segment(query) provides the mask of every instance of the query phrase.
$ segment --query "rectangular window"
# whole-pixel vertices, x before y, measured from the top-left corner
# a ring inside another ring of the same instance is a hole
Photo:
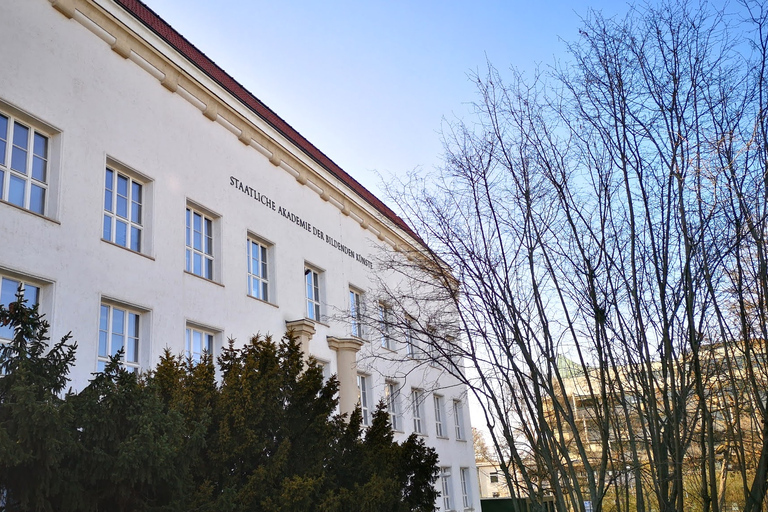
[[[455,431],[457,440],[464,440],[463,410],[462,403],[460,400],[453,400],[453,412],[455,424]]]
[[[490,482],[493,483],[498,483],[499,481],[499,479],[498,472],[494,471],[495,472],[490,473]]]
[[[379,315],[379,329],[381,337],[381,346],[390,350],[394,350],[393,343],[390,331],[391,321],[391,310],[387,305],[380,303],[378,307]]]
[[[214,223],[212,218],[188,206],[186,209],[186,271],[201,277],[213,280],[213,268],[214,256],[213,237]]]
[[[269,302],[270,298],[269,293],[269,265],[268,261],[269,249],[266,245],[249,237],[247,241],[248,273],[248,294],[253,297]]]
[[[5,113],[0,113],[0,199],[17,206],[42,215],[46,215],[46,203],[48,194],[49,164],[49,137]]]
[[[443,507],[446,512],[453,509],[452,505],[453,503],[452,496],[451,471],[451,467],[442,467],[441,470],[442,494],[443,500]]]
[[[143,222],[143,184],[129,176],[106,167],[104,203],[103,239],[138,252],[142,252]]]
[[[418,389],[413,389],[411,395],[414,433],[426,434],[424,427],[423,420],[425,415],[424,412],[424,394],[422,390]]]
[[[26,305],[29,307],[39,304],[40,294],[40,287],[21,280],[14,279],[7,277],[0,277],[0,304],[7,308],[8,305],[16,301],[16,295],[20,286],[24,297],[27,300]],[[0,342],[12,340],[14,335],[14,329],[9,325],[4,326],[0,325]]]
[[[321,318],[320,313],[321,296],[320,295],[320,276],[319,272],[309,267],[305,267],[306,301],[306,312],[307,318],[316,321],[320,321]]]
[[[186,349],[186,356],[196,363],[200,362],[204,354],[209,354],[213,356],[214,338],[214,334],[205,330],[195,328],[188,326],[186,329],[185,343]]]
[[[470,474],[469,468],[460,468],[460,477],[462,493],[462,497],[463,507],[466,509],[471,507],[472,503],[471,487]]]
[[[400,404],[399,389],[397,383],[393,382],[387,382],[385,389],[385,397],[389,415],[390,422],[393,430],[398,431],[402,431],[400,408]]]
[[[361,408],[362,422],[363,426],[370,426],[370,422],[369,391],[369,377],[364,375],[358,375],[357,379],[358,383],[358,394],[359,404]]]
[[[416,341],[414,325],[414,319],[410,317],[406,317],[406,321],[405,338],[406,344],[407,356],[411,358],[416,358]]]
[[[439,395],[434,395],[435,423],[435,435],[438,437],[445,437],[444,427],[443,429],[444,414],[443,397]]]
[[[363,326],[362,293],[354,289],[350,288],[349,296],[350,304],[350,315],[351,335],[355,337],[362,338],[363,336]]]
[[[123,352],[121,363],[128,371],[135,372],[139,370],[140,330],[140,320],[141,314],[135,311],[102,303],[100,313],[98,356],[98,371],[103,371],[111,356],[115,356],[122,348]]]

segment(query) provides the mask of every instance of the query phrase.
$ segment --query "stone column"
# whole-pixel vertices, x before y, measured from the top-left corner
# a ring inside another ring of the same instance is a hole
[[[309,348],[309,343],[316,331],[313,322],[307,319],[298,319],[300,320],[286,321],[286,326],[288,331],[292,331],[297,338],[299,342],[304,355],[304,361],[307,361],[310,355]]]
[[[339,406],[341,414],[351,414],[358,402],[357,383],[357,373],[356,354],[362,346],[363,342],[356,338],[338,338],[327,336],[328,347],[337,352],[337,376],[339,383]]]

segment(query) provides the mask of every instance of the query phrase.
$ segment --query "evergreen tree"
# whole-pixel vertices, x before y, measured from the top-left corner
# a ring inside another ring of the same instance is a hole
[[[50,499],[52,495],[67,492],[69,485],[67,475],[61,473],[60,467],[72,449],[72,410],[67,401],[70,395],[62,396],[68,380],[67,376],[74,361],[76,343],[69,343],[69,335],[49,347],[48,324],[39,313],[36,305],[29,308],[20,289],[16,301],[5,307],[0,304],[0,326],[12,326],[14,335],[9,343],[0,343],[0,445],[0,510],[32,510],[47,511],[54,510]]]
[[[231,341],[218,359],[218,375],[210,355],[199,363],[165,352],[155,370],[143,374],[133,373],[122,366],[120,353],[80,393],[64,393],[76,346],[68,337],[49,347],[46,322],[19,297],[18,301],[0,310],[0,324],[14,326],[14,340],[1,348],[0,412],[0,511],[234,511],[432,511],[437,494],[433,487],[437,474],[437,455],[413,435],[403,444],[395,443],[385,408],[381,403],[367,432],[363,432],[359,408],[348,418],[336,414],[338,385],[335,378],[324,381],[321,367],[311,358],[306,363],[298,342],[289,333],[277,344],[268,336],[256,336],[240,349]]]

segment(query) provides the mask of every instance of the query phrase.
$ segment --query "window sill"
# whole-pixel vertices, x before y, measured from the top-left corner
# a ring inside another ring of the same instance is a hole
[[[198,279],[202,280],[221,287],[222,287],[223,289],[224,285],[215,281],[198,275],[188,271],[184,270],[184,274],[186,274]]]
[[[247,297],[253,300],[268,306],[271,306],[275,308],[279,308],[280,307],[276,304],[268,301],[266,301],[257,297],[251,296],[253,295],[246,294]]]
[[[446,436],[436,436],[437,439],[445,440],[449,440],[450,438]]]
[[[0,204],[4,204],[17,210],[31,215],[38,218],[45,220],[58,225],[61,225],[61,222],[55,219],[32,211],[9,202],[0,199]]]
[[[311,322],[315,324],[321,325],[327,328],[330,328],[330,324],[317,320],[312,319],[307,317],[304,317],[304,319]]]
[[[113,242],[102,238],[102,242],[115,247],[119,248],[128,252],[148,259],[155,262],[155,258],[147,254],[135,251],[129,248]]]

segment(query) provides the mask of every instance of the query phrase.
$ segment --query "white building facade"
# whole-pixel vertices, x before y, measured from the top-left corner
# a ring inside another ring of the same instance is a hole
[[[71,385],[79,390],[113,353],[124,347],[124,366],[139,371],[153,368],[165,348],[196,357],[206,349],[216,355],[230,336],[243,344],[257,331],[281,336],[289,327],[299,336],[305,349],[340,379],[340,410],[347,412],[360,401],[367,419],[380,399],[387,400],[398,441],[415,431],[440,454],[439,506],[441,510],[480,510],[465,388],[435,367],[420,365],[401,336],[381,336],[364,323],[362,309],[372,307],[376,255],[383,251],[420,251],[419,242],[402,220],[139,1],[133,0],[11,0],[0,3],[0,69],[0,299],[7,304],[20,283],[50,321],[53,340],[71,331],[79,346]],[[0,330],[0,341],[10,333]]]

